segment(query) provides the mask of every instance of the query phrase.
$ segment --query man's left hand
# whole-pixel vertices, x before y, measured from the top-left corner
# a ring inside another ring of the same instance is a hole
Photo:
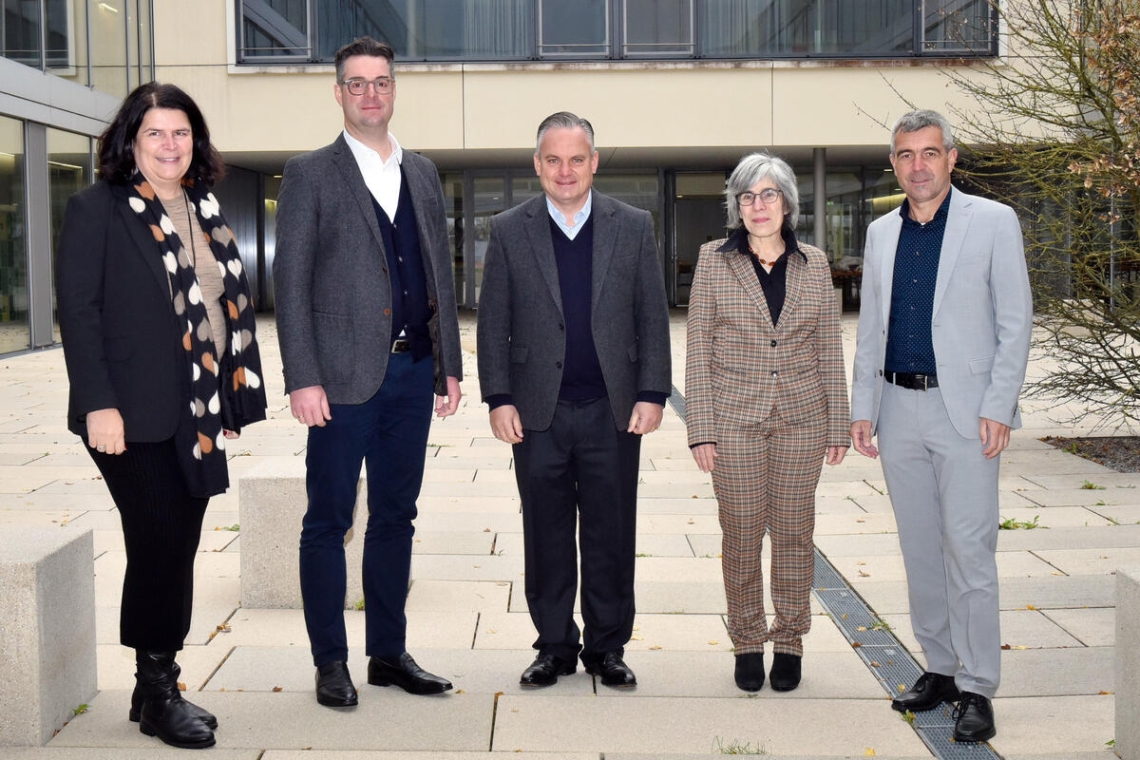
[[[435,410],[437,417],[444,418],[453,415],[458,409],[460,400],[462,396],[458,379],[449,375],[446,379],[447,387],[447,396],[437,396],[437,400]]]
[[[663,417],[663,407],[657,403],[642,401],[635,404],[626,432],[642,435],[650,433],[658,429]]]
[[[1009,426],[988,418],[980,418],[980,425],[979,429],[981,441],[984,448],[983,455],[987,458],[993,458],[1000,454],[1009,444],[1011,428]]]

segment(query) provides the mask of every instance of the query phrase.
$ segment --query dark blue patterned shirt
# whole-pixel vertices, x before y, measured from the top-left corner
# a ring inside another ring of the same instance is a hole
[[[900,211],[903,220],[895,256],[885,371],[936,375],[936,362],[932,339],[932,319],[934,295],[941,249],[945,231],[952,188],[932,219],[924,225],[910,218],[908,201],[904,201]]]

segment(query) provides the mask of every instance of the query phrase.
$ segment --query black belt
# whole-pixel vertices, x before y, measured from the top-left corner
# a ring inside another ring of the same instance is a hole
[[[391,348],[391,353],[395,354],[400,353],[404,353],[411,350],[410,340],[404,338],[400,338],[393,341]]]
[[[924,391],[929,389],[938,387],[937,375],[931,375],[912,373],[902,373],[886,371],[883,373],[886,381],[907,389]]]

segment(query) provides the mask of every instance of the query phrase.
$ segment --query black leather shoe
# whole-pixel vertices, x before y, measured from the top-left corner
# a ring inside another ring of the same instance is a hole
[[[540,654],[522,674],[519,681],[521,686],[530,688],[551,686],[557,682],[559,676],[566,675],[573,675],[576,671],[576,661],[566,661],[552,654]]]
[[[734,677],[736,685],[743,691],[754,692],[761,690],[765,681],[764,656],[763,652],[736,655]]]
[[[996,731],[991,701],[987,698],[971,692],[962,692],[958,705],[954,712],[955,722],[953,737],[956,742],[970,743],[983,742],[996,736]]]
[[[960,695],[952,676],[928,672],[924,672],[909,690],[892,700],[892,709],[901,712],[920,712],[936,708],[944,701],[952,702],[958,699]]]
[[[791,691],[799,686],[801,679],[801,667],[802,657],[785,653],[775,653],[773,664],[769,677],[771,688],[776,691]]]
[[[139,722],[140,733],[150,736],[154,736],[170,746],[191,749],[201,749],[213,746],[215,742],[213,731],[196,715],[189,710],[190,703],[183,700],[180,695],[175,674],[174,653],[136,650],[137,680],[142,692]]]
[[[394,662],[376,657],[370,657],[368,668],[368,684],[382,686],[395,685],[412,694],[423,695],[438,694],[453,689],[452,684],[445,679],[427,672],[418,666],[410,654],[403,652]]]
[[[628,689],[636,688],[637,683],[636,678],[632,670],[624,663],[621,653],[614,651],[606,653],[600,660],[586,664],[586,670],[589,674],[601,677],[602,684],[610,687]]]
[[[352,707],[358,705],[358,694],[348,670],[347,665],[344,661],[334,661],[318,667],[316,674],[316,695],[318,703],[324,706],[335,707]]]

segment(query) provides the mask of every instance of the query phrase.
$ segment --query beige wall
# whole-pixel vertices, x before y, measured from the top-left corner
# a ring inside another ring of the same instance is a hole
[[[879,146],[887,143],[888,133],[883,126],[908,109],[903,100],[945,111],[966,106],[934,65],[809,62],[687,63],[661,64],[409,65],[398,69],[398,95],[392,131],[415,150],[516,149],[531,147],[535,127],[542,117],[556,110],[573,110],[591,119],[606,146],[647,148],[758,145],[805,147]],[[333,98],[333,67],[242,67],[222,65],[233,57],[233,6],[226,0],[155,0],[156,78],[183,86],[201,105],[211,126],[215,143],[223,151],[299,152],[330,142],[341,126],[340,112]]]

